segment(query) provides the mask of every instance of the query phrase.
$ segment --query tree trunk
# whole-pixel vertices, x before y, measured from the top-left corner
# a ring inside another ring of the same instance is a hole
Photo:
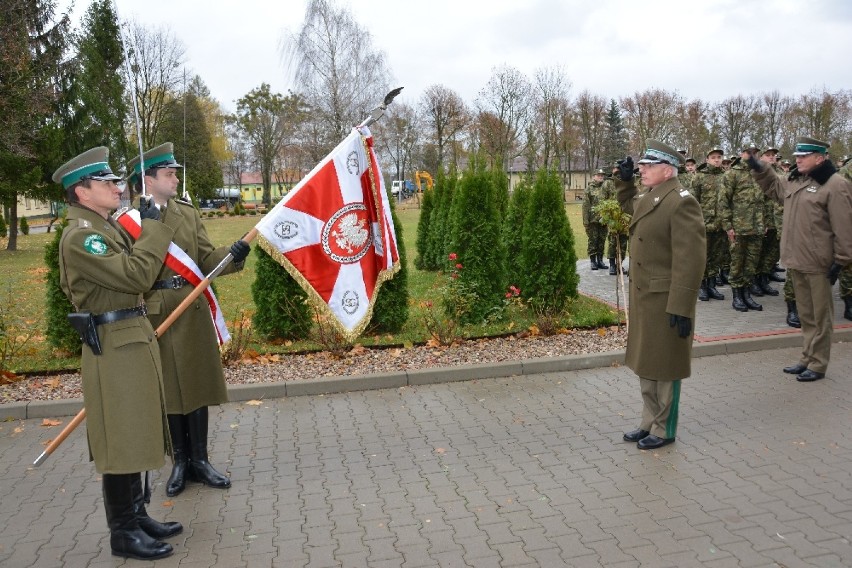
[[[9,238],[7,246],[7,251],[17,251],[17,245],[18,224],[17,209],[17,195],[14,195],[9,208],[8,225],[8,232]]]

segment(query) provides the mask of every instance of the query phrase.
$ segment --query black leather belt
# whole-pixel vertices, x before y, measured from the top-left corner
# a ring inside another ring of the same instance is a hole
[[[155,281],[152,287],[153,290],[164,289],[179,289],[188,284],[190,282],[178,274],[167,279]]]
[[[93,316],[94,321],[96,325],[101,325],[135,317],[143,317],[147,316],[147,308],[143,303],[142,305],[130,308],[116,310]]]

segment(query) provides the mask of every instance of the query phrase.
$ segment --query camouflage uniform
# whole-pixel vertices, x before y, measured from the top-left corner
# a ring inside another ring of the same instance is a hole
[[[724,231],[719,209],[719,197],[722,187],[722,178],[725,171],[721,168],[708,165],[692,175],[692,185],[691,192],[700,203],[704,220],[707,238],[707,261],[704,278],[715,277],[723,266],[729,262],[729,248],[727,236]]]
[[[764,195],[750,175],[748,166],[743,163],[737,163],[722,176],[722,189],[719,200],[719,210],[722,220],[722,228],[726,231],[734,230],[734,241],[730,244],[731,266],[729,278],[732,288],[743,289],[744,293],[749,293],[748,288],[752,283],[757,272],[765,226],[764,213]],[[762,309],[757,303],[751,309]]]
[[[584,227],[588,237],[588,246],[587,251],[589,256],[602,255],[607,231],[607,227],[600,222],[600,217],[592,210],[604,200],[603,193],[603,182],[597,182],[593,181],[589,183],[584,195],[582,205],[582,218]]]
[[[852,264],[847,264],[841,271],[839,277],[839,293],[845,304],[844,318],[848,320],[852,320]],[[840,169],[838,173],[852,183],[852,162],[849,162]]]
[[[612,179],[608,179],[603,182],[602,193],[604,200],[617,200],[617,190]],[[607,241],[607,258],[614,263],[616,258],[616,235],[612,234],[608,234]],[[622,261],[626,256],[628,235],[620,235],[619,240],[621,257]]]

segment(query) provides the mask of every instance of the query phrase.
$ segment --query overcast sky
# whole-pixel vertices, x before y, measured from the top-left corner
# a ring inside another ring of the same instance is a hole
[[[718,101],[734,94],[776,90],[789,95],[803,94],[815,87],[833,90],[852,88],[852,65],[848,64],[852,43],[852,2],[845,0],[728,0],[712,1],[654,0],[643,2],[628,0],[508,0],[452,1],[338,0],[337,5],[348,7],[359,23],[371,33],[374,47],[384,52],[395,85],[406,87],[400,99],[415,104],[426,87],[440,83],[458,92],[466,102],[472,103],[497,65],[510,64],[532,78],[536,69],[561,65],[571,80],[573,96],[585,89],[610,99],[655,87],[679,91],[684,97]],[[282,37],[301,28],[306,0],[115,0],[120,17],[152,25],[167,24],[187,48],[187,74],[198,73],[222,105],[233,111],[234,101],[265,81],[282,94],[293,87],[280,51]],[[74,20],[77,25],[89,0],[75,0]],[[57,0],[60,10],[67,9],[72,0]]]

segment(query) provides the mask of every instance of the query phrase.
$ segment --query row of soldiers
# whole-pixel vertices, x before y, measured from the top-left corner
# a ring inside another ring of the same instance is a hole
[[[751,176],[747,165],[737,156],[726,157],[723,149],[716,147],[707,152],[704,163],[697,165],[694,159],[688,157],[678,176],[681,183],[700,203],[704,217],[707,240],[707,262],[698,297],[699,301],[724,300],[725,296],[716,288],[729,283],[732,291],[732,309],[743,312],[763,310],[754,297],[779,296],[779,291],[771,286],[771,282],[784,282],[783,295],[787,305],[787,325],[798,328],[800,324],[792,282],[782,276],[784,269],[778,266],[783,213],[782,206],[767,198]],[[588,237],[588,252],[592,270],[608,267],[601,262],[608,231],[594,208],[603,200],[615,198],[614,183],[604,170],[600,169],[595,172],[583,199],[582,218]],[[788,160],[782,160],[778,149],[770,147],[762,151],[753,145],[748,148],[780,177],[795,176],[796,172]],[[852,266],[848,266],[840,274],[840,295],[845,304],[844,317],[852,321]],[[608,253],[610,275],[616,273],[616,238],[609,234]],[[847,156],[834,161],[842,175],[852,182],[852,166]],[[624,257],[626,243],[622,242],[620,252]],[[617,163],[611,175],[617,175]]]

